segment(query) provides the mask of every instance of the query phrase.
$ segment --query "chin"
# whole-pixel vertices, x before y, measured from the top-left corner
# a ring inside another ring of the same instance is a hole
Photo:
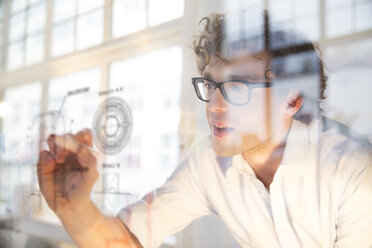
[[[216,155],[224,157],[231,157],[249,150],[251,150],[257,147],[260,143],[258,137],[255,135],[245,135],[242,137],[238,137],[234,136],[227,138],[220,138],[212,136],[212,145],[213,149],[216,154]]]
[[[212,138],[212,147],[216,155],[224,157],[231,157],[241,153],[241,149],[240,146],[237,145],[230,141],[230,142],[226,140],[219,140],[219,138],[213,137]]]

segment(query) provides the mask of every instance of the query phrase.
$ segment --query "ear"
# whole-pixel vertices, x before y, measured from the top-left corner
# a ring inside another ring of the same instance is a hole
[[[284,113],[285,117],[288,118],[292,118],[298,111],[301,107],[303,103],[303,98],[299,91],[293,90],[291,90],[288,94],[285,100]]]

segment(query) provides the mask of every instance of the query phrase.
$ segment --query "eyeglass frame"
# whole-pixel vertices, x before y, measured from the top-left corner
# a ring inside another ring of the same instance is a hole
[[[192,78],[192,82],[196,94],[199,99],[205,102],[210,102],[210,98],[209,100],[205,100],[201,98],[198,93],[197,86],[197,80],[203,79],[208,81],[211,82],[214,88],[213,93],[215,92],[217,88],[221,90],[220,91],[227,102],[233,105],[240,106],[248,104],[250,102],[251,94],[253,88],[268,88],[272,87],[273,83],[272,81],[262,82],[253,82],[241,79],[233,79],[220,82],[215,81],[209,78],[203,77],[194,77]],[[223,89],[223,84],[227,83],[232,81],[236,82],[240,82],[248,86],[248,98],[246,102],[241,104],[237,104],[232,102],[225,92],[224,87]]]

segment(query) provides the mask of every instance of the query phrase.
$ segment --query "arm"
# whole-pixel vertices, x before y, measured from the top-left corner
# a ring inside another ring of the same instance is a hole
[[[91,201],[90,196],[93,186],[98,177],[98,173],[96,167],[97,161],[97,157],[92,148],[92,133],[88,130],[83,130],[75,135],[55,136],[51,136],[47,139],[50,151],[44,151],[40,152],[37,168],[40,189],[48,205],[56,214],[60,219],[66,230],[79,247],[105,247],[109,248],[116,247],[142,247],[136,238],[122,223],[119,219],[103,215]],[[67,142],[62,145],[60,141],[62,137],[74,142],[75,146],[69,147]]]
[[[203,189],[203,173],[201,168],[204,164],[193,154],[182,163],[179,166],[166,183],[159,188],[149,193],[140,201],[128,207],[121,210],[118,216],[135,235],[144,247],[159,247],[164,238],[181,230],[194,220],[203,216],[211,214],[213,211]]]

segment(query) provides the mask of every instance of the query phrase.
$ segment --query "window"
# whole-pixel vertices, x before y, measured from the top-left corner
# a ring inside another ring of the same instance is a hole
[[[144,29],[148,27],[154,26],[183,16],[184,8],[184,0],[113,0],[112,35],[115,38],[136,32]]]
[[[84,128],[91,127],[92,125],[92,119],[99,102],[98,93],[100,86],[100,68],[93,68],[87,70],[81,71],[71,74],[52,78],[49,85],[48,106],[49,111],[59,111],[63,119],[63,126],[60,131],[64,133],[67,132],[74,133]],[[88,90],[81,90],[86,89]]]
[[[3,121],[3,132],[6,136],[3,140],[6,146],[2,149],[6,152],[1,155],[1,161],[7,161],[0,163],[0,199],[10,201],[14,191],[18,185],[33,185],[34,176],[36,172],[32,170],[37,152],[33,145],[35,141],[33,137],[37,135],[38,128],[33,127],[33,123],[36,116],[40,113],[41,99],[41,84],[38,82],[34,82],[23,85],[12,87],[5,90],[4,100],[9,104],[10,110],[9,114]],[[19,200],[24,200],[23,195]]]
[[[365,31],[372,28],[372,20],[370,17],[370,13],[372,13],[372,2],[363,0],[344,0],[340,1],[332,0],[326,0],[326,37],[332,38],[357,32]]]
[[[46,20],[46,0],[16,0],[11,2],[11,12],[9,24],[7,59],[7,70],[11,71],[19,69],[25,66],[29,66],[40,62],[45,58],[44,51],[45,32]]]
[[[292,24],[295,29],[303,33],[309,39],[313,41],[319,40],[320,36],[320,26],[319,19],[320,15],[319,10],[319,0],[312,1],[290,0],[270,0],[269,3],[269,9],[274,13],[274,17],[281,21],[284,21],[288,23]]]
[[[110,88],[123,87],[122,97],[131,107],[133,118],[133,127],[131,139],[122,152],[114,156],[106,157],[106,162],[120,161],[120,167],[115,169],[110,168],[104,169],[107,173],[117,172],[120,178],[119,189],[116,196],[107,195],[109,200],[104,199],[105,208],[113,212],[118,211],[122,206],[124,195],[132,196],[132,200],[137,199],[155,187],[161,185],[174,169],[178,161],[178,127],[180,115],[178,104],[180,96],[182,61],[182,50],[179,45],[164,49],[155,51],[137,57],[113,62],[110,67]],[[173,106],[164,106],[164,99],[178,99],[169,103]],[[108,207],[107,202],[111,202]]]
[[[370,93],[372,89],[369,79],[372,77],[372,72],[370,59],[372,55],[372,38],[362,40],[352,43],[332,45],[325,50],[325,54],[328,58],[327,67],[329,70],[329,77],[327,89],[327,97],[324,103],[325,113],[331,118],[341,122],[372,140],[372,133],[370,128],[372,121],[371,100]]]
[[[4,2],[2,1],[0,1],[0,68],[2,64],[2,43],[3,35],[2,37],[3,31],[3,17],[4,13],[3,15],[4,9]]]
[[[53,57],[56,57],[84,49],[101,44],[103,40],[104,2],[103,0],[54,0],[53,15],[52,47],[51,53]]]

